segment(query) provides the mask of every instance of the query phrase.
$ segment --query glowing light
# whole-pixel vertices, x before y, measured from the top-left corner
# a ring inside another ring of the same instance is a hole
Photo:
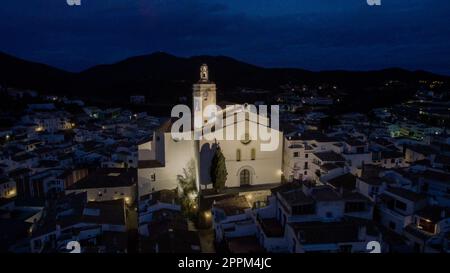
[[[125,197],[125,199],[124,199],[127,204],[131,203],[130,202],[130,198],[129,197]]]
[[[206,211],[205,213],[204,211],[204,217],[205,219],[209,219],[213,216],[212,215],[210,211]]]
[[[16,195],[17,193],[15,189],[14,189],[10,191],[9,190],[8,196],[11,197],[17,196]]]

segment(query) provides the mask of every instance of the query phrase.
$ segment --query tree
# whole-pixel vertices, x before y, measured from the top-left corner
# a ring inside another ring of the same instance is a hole
[[[198,191],[196,183],[196,177],[195,164],[194,160],[188,161],[187,167],[183,169],[183,175],[177,175],[177,178],[180,190],[179,191],[179,196],[181,201],[181,205],[183,212],[189,216],[192,216],[195,212],[197,208],[197,199]]]
[[[214,188],[217,192],[219,192],[224,189],[228,174],[226,169],[225,158],[221,150],[219,145],[213,157],[210,171],[210,175]]]

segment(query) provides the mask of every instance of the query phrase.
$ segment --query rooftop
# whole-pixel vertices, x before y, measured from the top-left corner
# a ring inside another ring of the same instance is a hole
[[[79,189],[98,188],[126,187],[134,185],[137,181],[137,169],[113,168],[101,168],[96,170],[92,173],[88,175],[72,185],[67,189],[72,190]]]
[[[251,207],[247,200],[245,196],[234,196],[236,197],[232,197],[215,202],[213,206],[222,209],[228,217],[229,216],[236,215],[244,213],[245,209],[250,209]]]
[[[258,239],[254,236],[241,236],[243,237],[239,237],[229,238],[227,240],[227,244],[228,248],[231,253],[262,253],[266,251],[260,246]]]
[[[346,161],[344,157],[341,155],[333,151],[325,151],[327,152],[322,152],[314,153],[314,155],[322,161],[325,162],[344,162]]]
[[[124,200],[120,199],[116,200],[97,202],[89,202],[85,205],[82,216],[81,221],[82,222],[101,224],[126,225],[125,207]]]
[[[284,231],[283,227],[280,223],[276,218],[258,218],[265,235],[268,237],[281,237],[284,235]]]
[[[358,237],[359,231],[359,225],[353,222],[342,221],[340,222],[316,222],[294,223],[289,224],[295,232],[299,237],[299,241],[303,244],[315,244],[356,242],[360,241]]]
[[[405,149],[406,148],[417,153],[418,153],[422,154],[426,156],[431,155],[436,153],[436,150],[431,147],[432,146],[422,145],[417,144],[415,145],[405,145]]]
[[[340,189],[338,188],[342,188],[345,190],[353,190],[355,189],[356,181],[356,176],[350,173],[348,173],[331,179],[326,182],[328,183],[334,187]]]
[[[296,188],[298,189],[287,190],[289,191],[283,191],[279,192],[279,193],[284,200],[292,207],[293,206],[299,205],[310,204],[314,203],[314,199],[311,197],[306,195],[301,188]]]
[[[440,172],[431,170],[427,170],[421,173],[421,177],[426,180],[429,180],[443,182],[449,184],[450,184],[450,174],[446,172]]]
[[[342,198],[339,194],[339,193],[329,186],[320,186],[312,189],[311,193],[312,199],[313,197],[315,201],[322,202],[337,201],[342,200]]]
[[[411,201],[415,202],[420,201],[426,199],[426,196],[417,193],[403,188],[395,187],[389,187],[385,190],[388,192],[395,195],[408,200]]]
[[[326,135],[319,131],[309,130],[311,131],[306,131],[302,133],[288,137],[289,140],[298,140],[309,141],[314,140],[318,142],[338,142],[338,139],[331,137],[326,136]]]
[[[143,240],[143,252],[152,252],[165,253],[200,253],[201,249],[199,237],[197,232],[193,231],[178,229],[167,229],[167,230],[160,232],[157,237],[150,241]]]
[[[144,201],[144,200],[148,201],[148,205],[152,205],[157,203],[158,202],[164,203],[173,204],[177,203],[178,199],[178,193],[176,189],[172,190],[169,190],[166,189],[154,192],[153,192],[149,194],[141,196],[139,200]]]

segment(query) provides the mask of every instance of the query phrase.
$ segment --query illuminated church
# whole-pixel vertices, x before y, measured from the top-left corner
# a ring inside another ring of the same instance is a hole
[[[265,186],[274,186],[281,183],[282,171],[282,160],[283,138],[282,132],[270,128],[264,123],[268,130],[272,130],[272,134],[278,136],[278,144],[276,149],[269,151],[260,148],[264,142],[257,136],[252,136],[247,129],[244,136],[238,136],[231,140],[181,140],[172,137],[171,130],[177,119],[171,118],[155,131],[151,140],[139,145],[138,190],[140,196],[164,189],[175,189],[178,185],[177,175],[183,175],[183,170],[188,168],[190,162],[195,165],[197,182],[200,190],[213,188],[209,174],[212,159],[219,144],[226,161],[226,167],[228,174],[226,184],[226,188],[242,189],[261,188]],[[193,85],[193,113],[201,111],[210,105],[216,105],[216,85],[210,79],[207,65],[202,65],[200,69],[200,80]],[[240,105],[235,105],[222,108],[218,115],[234,114],[240,111],[247,111],[247,107],[236,107]],[[244,128],[249,128],[250,123],[256,121],[248,118],[242,120],[236,119],[232,124],[223,126],[215,132],[231,130],[228,126],[235,126],[242,122],[246,124]],[[203,120],[199,123],[194,122],[192,133],[196,130],[202,130],[209,120]],[[256,123],[261,126],[261,120],[268,119],[257,114],[258,116]]]

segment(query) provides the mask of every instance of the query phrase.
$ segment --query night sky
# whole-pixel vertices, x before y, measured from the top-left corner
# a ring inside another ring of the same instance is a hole
[[[365,70],[389,67],[401,67],[409,69],[422,69],[450,75],[450,0],[382,0],[382,7],[369,7],[365,0],[82,0],[81,7],[69,7],[64,0],[0,0],[0,50],[19,57],[52,65],[72,71],[79,71],[97,64],[115,62],[131,56],[146,54],[156,51],[164,51],[178,56],[209,55],[225,55],[255,64],[270,67],[296,67],[314,70],[346,69],[353,70]]]

